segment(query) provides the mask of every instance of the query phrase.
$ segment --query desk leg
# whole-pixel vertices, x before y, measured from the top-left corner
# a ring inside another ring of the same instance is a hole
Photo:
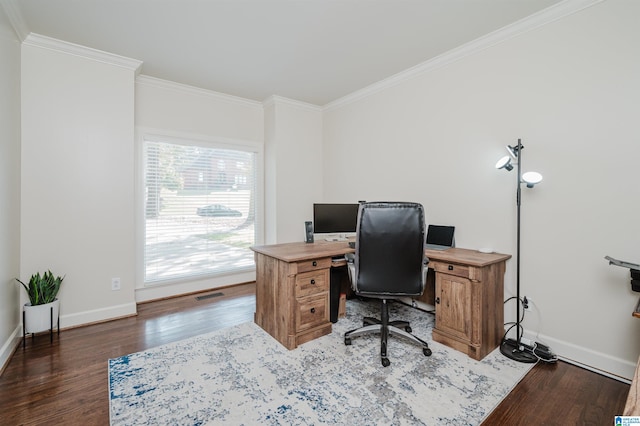
[[[330,320],[332,323],[336,323],[338,319],[339,304],[341,289],[342,279],[346,271],[346,266],[339,267],[331,267],[330,272]]]

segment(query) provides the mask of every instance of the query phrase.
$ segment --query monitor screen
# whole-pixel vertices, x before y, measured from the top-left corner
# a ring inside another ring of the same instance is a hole
[[[330,234],[341,233],[356,233],[356,228],[359,203],[353,204],[313,204],[313,213],[314,233],[326,233]]]

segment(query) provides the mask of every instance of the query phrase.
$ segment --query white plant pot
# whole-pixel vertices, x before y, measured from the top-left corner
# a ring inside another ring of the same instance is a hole
[[[55,299],[52,303],[33,306],[29,303],[24,305],[24,326],[26,334],[35,333],[52,330],[57,327],[59,314],[59,300]],[[52,317],[51,308],[53,308],[53,315]]]

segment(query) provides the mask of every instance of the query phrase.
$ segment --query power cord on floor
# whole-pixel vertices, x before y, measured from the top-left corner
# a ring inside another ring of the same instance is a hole
[[[505,300],[504,304],[513,299],[518,299],[518,302],[523,304],[522,314],[519,322],[508,322],[503,325],[510,326],[505,332],[502,339],[503,344],[507,340],[512,340],[507,338],[508,333],[515,327],[519,325],[518,329],[516,331],[516,340],[514,340],[515,345],[520,342],[519,350],[530,353],[540,361],[551,363],[555,363],[558,359],[557,355],[553,353],[549,347],[539,342],[535,342],[523,337],[524,331],[522,324],[524,320],[526,309],[524,309],[526,302],[513,296]]]

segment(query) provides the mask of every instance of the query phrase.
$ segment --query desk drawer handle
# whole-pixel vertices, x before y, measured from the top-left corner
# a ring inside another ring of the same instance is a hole
[[[311,279],[310,282],[311,285],[315,285],[316,282],[315,279]]]
[[[317,311],[316,310],[315,308],[311,308],[310,312],[313,314]]]
[[[449,265],[448,268],[449,271],[452,271],[454,269],[453,265]]]
[[[315,266],[313,267],[317,266],[317,261],[313,261],[312,264],[312,266]]]

